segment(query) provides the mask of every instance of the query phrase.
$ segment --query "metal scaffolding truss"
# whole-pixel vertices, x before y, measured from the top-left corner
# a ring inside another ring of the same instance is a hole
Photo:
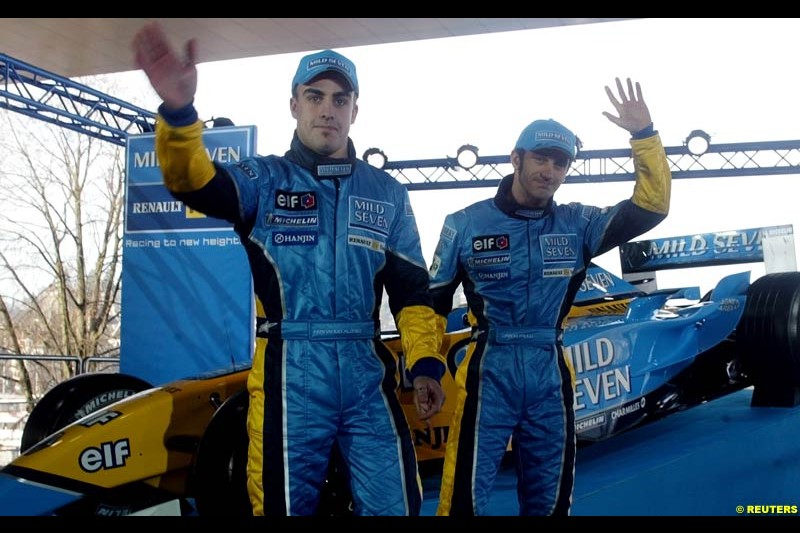
[[[152,131],[155,121],[154,113],[107,95],[67,78],[61,77],[0,53],[0,107],[124,146],[128,134]]]
[[[0,53],[0,107],[11,110],[124,146],[128,135],[154,131],[155,113],[117,99],[67,78],[61,77]],[[800,140],[709,145],[707,152],[700,156],[691,155],[686,146],[665,147],[673,179],[795,174],[800,174]],[[496,186],[501,178],[512,171],[508,154],[478,157],[476,165],[468,169],[461,168],[455,158],[387,162],[383,168],[411,190],[453,189]],[[579,153],[568,174],[566,183],[591,183],[634,180],[634,167],[630,148],[606,150],[586,150]]]
[[[702,178],[791,174],[800,174],[800,140],[736,143],[711,145],[706,153],[700,156],[691,155],[685,146],[665,147],[673,179]],[[455,158],[388,162],[383,168],[411,190],[423,190],[496,186],[502,177],[512,172],[509,155],[478,157],[476,165],[467,170],[460,167]],[[622,149],[583,151],[579,153],[569,172],[565,183],[596,183],[635,180],[631,148]]]

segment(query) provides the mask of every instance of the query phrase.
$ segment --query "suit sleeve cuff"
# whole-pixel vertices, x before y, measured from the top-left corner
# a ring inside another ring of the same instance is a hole
[[[418,361],[408,372],[412,382],[416,377],[425,376],[441,381],[441,379],[446,369],[444,364],[435,357],[424,357]]]
[[[655,129],[652,122],[641,130],[632,134],[632,139],[642,139],[650,137],[657,133]]]
[[[167,109],[163,103],[158,107],[158,112],[168,125],[175,127],[187,126],[195,123],[198,119],[198,114],[192,103],[177,109]]]

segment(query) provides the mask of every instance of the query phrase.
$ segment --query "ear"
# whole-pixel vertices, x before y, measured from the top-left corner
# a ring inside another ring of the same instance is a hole
[[[297,99],[293,96],[290,99],[290,108],[291,114],[294,119],[298,118],[297,106],[298,107]]]
[[[358,104],[356,103],[354,103],[352,112],[351,117],[351,124],[354,124],[358,113]]]
[[[520,160],[518,153],[516,149],[511,152],[511,163],[513,167],[515,172],[519,170],[521,161]]]

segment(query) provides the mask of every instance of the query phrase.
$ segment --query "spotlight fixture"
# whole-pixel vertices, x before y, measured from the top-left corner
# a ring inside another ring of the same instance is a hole
[[[369,148],[363,153],[362,159],[371,165],[380,169],[384,168],[388,160],[387,156],[385,154],[381,149],[375,148]]]
[[[692,130],[683,143],[689,152],[696,157],[698,157],[706,153],[710,145],[710,135],[702,130]]]
[[[458,163],[463,169],[467,170],[473,167],[478,162],[478,148],[472,145],[465,144],[458,149],[456,158]]]
[[[233,126],[235,125],[232,120],[226,117],[213,117],[210,119],[205,121],[204,124],[205,127],[209,127],[215,128]]]

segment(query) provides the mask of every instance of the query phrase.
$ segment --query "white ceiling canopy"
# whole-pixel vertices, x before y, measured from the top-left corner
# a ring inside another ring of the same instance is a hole
[[[71,78],[89,75],[106,74],[134,70],[130,43],[136,31],[148,21],[159,20],[177,45],[190,38],[196,38],[203,56],[198,60],[205,62],[334,48],[339,48],[507,31],[543,28],[621,20],[626,19],[584,18],[160,18],[0,18],[0,53],[52,73]]]

